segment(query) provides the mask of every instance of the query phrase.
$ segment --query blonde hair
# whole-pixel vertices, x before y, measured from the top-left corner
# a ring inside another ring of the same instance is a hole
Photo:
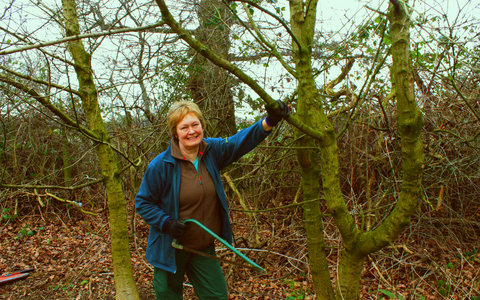
[[[172,137],[177,138],[176,127],[183,119],[187,114],[194,114],[198,118],[201,123],[203,130],[205,127],[205,121],[198,105],[193,102],[189,101],[180,101],[173,103],[168,112],[167,121]]]

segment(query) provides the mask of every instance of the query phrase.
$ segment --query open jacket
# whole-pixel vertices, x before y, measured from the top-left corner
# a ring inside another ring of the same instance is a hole
[[[171,245],[173,239],[170,234],[162,231],[163,226],[168,218],[178,219],[179,211],[180,177],[181,178],[179,161],[171,156],[171,144],[167,149],[151,161],[144,175],[143,180],[136,198],[136,210],[150,227],[146,253],[147,260],[155,267],[174,273],[176,272],[175,255],[175,250]],[[222,224],[221,237],[231,244],[233,237],[232,229],[229,217],[227,200],[221,179],[220,171],[253,149],[270,134],[262,128],[262,121],[258,121],[248,128],[242,130],[230,138],[205,138],[204,140],[208,145],[203,154],[203,159],[207,169],[213,179],[216,191],[221,203],[220,219]]]

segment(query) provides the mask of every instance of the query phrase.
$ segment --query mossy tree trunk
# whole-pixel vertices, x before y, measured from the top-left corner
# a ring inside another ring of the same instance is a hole
[[[393,210],[390,214],[375,230],[364,233],[359,232],[357,228],[352,228],[352,233],[348,238],[342,231],[343,243],[344,247],[339,265],[336,295],[337,299],[359,299],[360,277],[365,257],[369,254],[377,251],[394,242],[398,236],[409,223],[410,219],[422,196],[421,182],[423,173],[423,142],[421,138],[421,133],[423,125],[423,117],[417,105],[414,94],[414,76],[411,58],[409,29],[410,25],[410,20],[404,9],[406,7],[404,3],[396,0],[391,0],[389,11],[390,31],[392,46],[391,50],[393,62],[391,70],[396,93],[396,103],[398,115],[398,126],[401,139],[402,161],[402,181],[401,192]],[[336,218],[335,223],[341,228],[341,220]]]
[[[316,7],[317,1],[310,2],[310,9],[306,12],[303,0],[290,0],[292,34],[297,38],[297,42],[292,41],[298,84],[297,118],[304,123],[323,132],[325,138],[321,140],[321,152],[336,150],[335,133],[332,126],[324,113],[319,94],[315,85],[311,61],[313,40],[315,25]],[[307,244],[309,252],[309,264],[313,279],[315,291],[318,299],[334,299],[334,293],[330,279],[330,274],[326,257],[322,220],[319,203],[315,201],[304,205],[304,215],[307,237]],[[307,135],[298,141],[297,159],[301,167],[303,197],[305,201],[319,198],[321,189],[319,180],[321,163],[318,158],[318,153],[315,140]],[[321,173],[325,173],[324,167]]]
[[[115,278],[116,298],[124,300],[140,299],[133,276],[131,264],[131,258],[129,250],[129,239],[127,221],[126,207],[115,153],[109,145],[110,139],[103,122],[100,112],[101,110],[98,101],[98,96],[93,76],[90,54],[86,52],[81,40],[68,42],[67,48],[73,59],[79,85],[79,90],[89,129],[94,132],[98,140],[94,141],[97,145],[95,147],[99,162],[107,193],[109,210],[110,224],[111,248]],[[74,0],[62,0],[65,23],[66,35],[71,36],[80,35],[79,25],[77,17],[76,5]]]

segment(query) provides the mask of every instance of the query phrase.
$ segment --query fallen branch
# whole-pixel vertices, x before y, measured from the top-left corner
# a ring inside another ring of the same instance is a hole
[[[227,182],[227,183],[229,186],[237,196],[240,203],[240,204],[245,212],[249,211],[248,210],[248,208],[243,198],[233,183],[228,173],[224,173],[223,176]],[[247,215],[251,220],[253,216],[251,213],[247,213]]]
[[[254,210],[234,209],[230,209],[230,211],[239,211],[249,213],[263,213],[271,211],[278,210],[295,206],[303,205],[304,204],[317,201],[324,200],[324,198],[316,198],[318,199],[314,199],[296,203],[289,204],[284,206],[277,207],[261,210]],[[330,214],[322,214],[322,217],[332,216]]]
[[[46,195],[51,197],[59,201],[60,201],[72,204],[83,213],[92,215],[97,216],[97,214],[93,212],[86,211],[82,208],[82,204],[75,201],[67,200],[56,196],[47,192],[45,192]]]

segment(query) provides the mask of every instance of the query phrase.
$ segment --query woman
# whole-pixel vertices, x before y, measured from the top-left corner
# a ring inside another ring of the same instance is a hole
[[[229,218],[227,200],[221,179],[220,170],[237,160],[254,148],[268,136],[272,128],[282,119],[289,115],[288,106],[281,101],[277,101],[282,112],[280,116],[267,106],[267,117],[229,138],[203,138],[205,122],[198,106],[192,102],[175,102],[168,112],[167,121],[173,138],[167,150],[156,157],[149,165],[136,198],[136,210],[150,226],[150,230],[146,252],[146,258],[154,267],[154,288],[157,299],[183,299],[183,281],[185,272],[192,284],[199,299],[227,299],[227,287],[219,262],[207,257],[176,249],[171,246],[173,239],[177,239],[181,245],[198,250],[215,256],[214,239],[199,227],[190,223],[185,224],[180,220],[195,219],[231,244],[233,235]]]

